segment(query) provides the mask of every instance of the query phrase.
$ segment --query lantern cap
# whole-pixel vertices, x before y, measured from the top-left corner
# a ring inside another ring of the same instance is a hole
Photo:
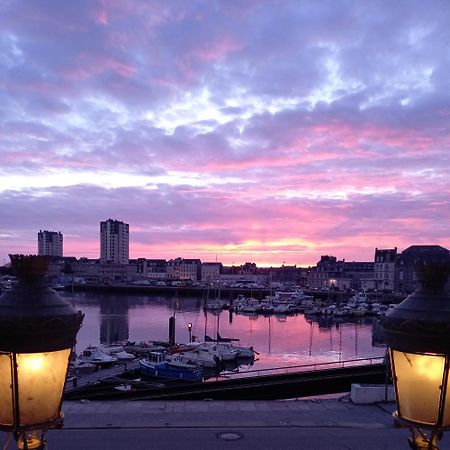
[[[75,311],[70,304],[49,287],[45,280],[50,258],[46,256],[24,255],[10,255],[12,266],[19,279],[18,284],[3,294],[0,298],[0,351],[9,352],[28,353],[54,351],[74,347],[76,339],[76,335],[85,316],[79,311]]]
[[[20,280],[29,282],[43,279],[46,275],[49,267],[50,257],[42,255],[28,255],[16,254],[14,255],[10,254],[11,265],[14,272]]]
[[[399,351],[415,353],[427,353],[450,354],[450,296],[445,287],[450,271],[450,263],[446,261],[421,261],[416,264],[416,271],[420,286],[414,293],[410,295],[385,316],[382,321],[388,346]]]
[[[449,276],[450,272],[450,262],[429,262],[420,260],[416,262],[415,269],[417,277],[420,283],[422,289],[433,291],[437,291],[445,289],[445,285]]]

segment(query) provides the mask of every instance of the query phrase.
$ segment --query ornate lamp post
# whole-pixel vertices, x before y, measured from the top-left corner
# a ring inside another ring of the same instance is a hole
[[[84,316],[80,311],[76,311],[54,291],[48,287],[45,281],[49,261],[49,257],[39,256],[10,255],[12,266],[19,278],[19,284],[0,297],[0,429],[13,433],[19,449],[45,449],[44,433],[50,428],[62,424],[61,403],[72,349]]]
[[[450,398],[449,377],[450,355],[450,294],[444,290],[450,270],[450,263],[430,263],[422,262],[415,267],[421,286],[418,290],[409,296],[389,313],[383,321],[387,343],[390,349],[391,366],[397,401],[397,410],[393,415],[399,420],[409,425],[412,432],[409,445],[415,449],[436,449],[443,430],[450,427]]]
[[[188,325],[189,338],[189,342],[192,342],[192,323],[188,323],[187,327]]]

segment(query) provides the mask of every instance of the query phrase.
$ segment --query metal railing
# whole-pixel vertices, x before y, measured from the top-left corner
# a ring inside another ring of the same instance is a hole
[[[241,378],[266,376],[282,374],[287,374],[309,372],[314,372],[322,370],[345,368],[359,366],[370,366],[374,364],[381,364],[385,362],[384,356],[379,357],[375,357],[338,361],[300,365],[288,366],[272,368],[234,372],[227,372],[209,380],[220,380]]]

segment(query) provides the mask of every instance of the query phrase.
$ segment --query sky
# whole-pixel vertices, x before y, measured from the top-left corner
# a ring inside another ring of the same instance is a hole
[[[360,1],[356,0],[157,0],[38,0],[30,2],[3,0],[0,4],[0,263],[8,262],[8,253],[37,254],[37,231],[45,229],[64,233],[64,256],[99,258],[99,222],[111,218],[130,224],[130,257],[165,258],[185,257],[236,265],[252,261],[261,266],[313,265],[325,254],[349,261],[373,261],[375,249],[434,244],[450,248],[450,26],[450,2],[435,0]]]

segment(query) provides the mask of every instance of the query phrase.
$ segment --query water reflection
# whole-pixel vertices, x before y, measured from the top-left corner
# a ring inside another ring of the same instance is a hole
[[[85,320],[79,333],[77,347],[79,351],[89,345],[110,344],[116,341],[130,340],[137,342],[151,340],[168,340],[168,318],[174,316],[176,321],[175,338],[180,344],[189,340],[188,323],[192,323],[192,335],[202,341],[206,335],[215,338],[218,332],[222,337],[238,338],[241,345],[253,346],[258,353],[258,357],[252,368],[258,369],[325,362],[341,361],[360,358],[383,356],[385,350],[379,347],[378,325],[376,320],[371,318],[343,319],[334,320],[327,317],[307,318],[302,314],[290,316],[277,315],[267,316],[252,314],[236,314],[226,310],[214,314],[202,311],[203,301],[202,297],[117,295],[92,293],[71,293],[65,292],[64,296],[85,313]]]
[[[100,343],[104,345],[110,345],[116,342],[128,341],[129,337],[128,298],[119,298],[115,295],[110,297],[104,297],[100,299]]]

